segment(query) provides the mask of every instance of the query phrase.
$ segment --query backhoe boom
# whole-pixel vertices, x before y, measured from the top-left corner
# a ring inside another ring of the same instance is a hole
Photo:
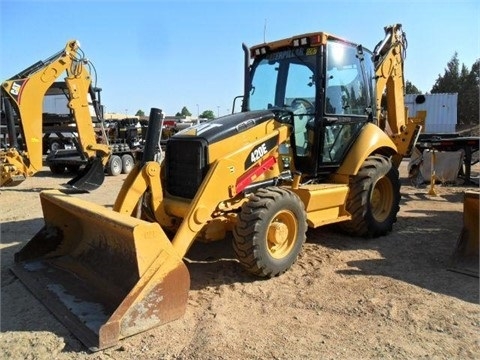
[[[101,162],[106,165],[110,151],[106,145],[97,144],[92,124],[89,108],[88,95],[91,91],[91,76],[86,66],[90,62],[84,57],[77,40],[68,41],[64,49],[45,60],[36,63],[4,82],[1,87],[2,95],[6,103],[5,109],[13,109],[18,118],[23,146],[19,146],[15,141],[10,141],[10,148],[0,152],[0,187],[17,185],[30,176],[41,170],[43,164],[42,125],[43,100],[47,91],[59,76],[66,73],[65,81],[69,94],[69,101],[68,106],[71,111],[76,123],[79,141],[83,152],[91,162]],[[9,140],[16,139],[15,129],[9,126]],[[6,111],[9,123],[13,123],[13,112]],[[87,175],[92,166],[88,167],[83,176],[92,178],[91,174]],[[101,178],[97,175],[93,178]]]
[[[426,112],[419,112],[415,118],[408,118],[408,110],[405,106],[404,97],[405,92],[404,63],[407,45],[406,37],[400,24],[385,27],[385,38],[376,47],[374,51],[374,57],[376,81],[376,99],[377,119],[379,119],[379,127],[390,135],[397,148],[398,155],[394,156],[394,162],[398,165],[402,157],[409,155],[417,139],[425,120]],[[385,90],[386,96],[386,115],[382,111],[382,98]]]

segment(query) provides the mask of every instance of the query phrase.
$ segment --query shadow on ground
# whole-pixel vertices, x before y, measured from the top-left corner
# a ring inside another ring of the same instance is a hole
[[[331,249],[344,250],[375,250],[381,255],[381,259],[368,259],[348,262],[347,265],[352,269],[338,270],[338,273],[349,276],[385,276],[405,282],[439,294],[448,295],[467,302],[478,304],[479,300],[479,285],[478,278],[454,272],[448,270],[450,263],[462,226],[462,214],[458,212],[435,210],[410,210],[407,215],[399,216],[392,233],[385,236],[373,239],[367,239],[351,237],[340,232],[333,226],[310,230],[307,234],[307,241],[312,242]],[[448,228],[443,224],[451,224],[456,223],[455,228]],[[458,201],[458,194],[451,198]]]

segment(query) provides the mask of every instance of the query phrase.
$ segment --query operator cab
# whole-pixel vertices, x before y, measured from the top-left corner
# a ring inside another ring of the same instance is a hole
[[[373,121],[375,102],[375,83],[372,53],[362,47],[323,33],[315,33],[253,47],[250,54],[254,59],[246,73],[246,85],[243,111],[269,109],[279,113],[289,112],[292,126],[291,144],[293,148],[295,169],[305,174],[313,177],[330,174],[338,168],[361,130],[366,123]]]

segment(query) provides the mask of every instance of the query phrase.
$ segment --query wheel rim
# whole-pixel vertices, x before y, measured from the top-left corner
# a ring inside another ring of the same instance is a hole
[[[283,210],[283,211],[278,212],[270,223],[267,232],[267,249],[272,258],[281,259],[289,254],[294,246],[297,235],[298,227],[296,219],[293,213],[290,211]]]
[[[373,189],[370,201],[372,214],[376,221],[381,222],[385,221],[389,216],[392,207],[393,201],[393,192],[391,184],[387,177],[383,177],[377,181]]]
[[[52,142],[50,148],[52,151],[56,151],[60,149],[61,147],[59,143],[57,142]]]
[[[122,163],[120,157],[116,158],[112,161],[112,168],[114,171],[115,172],[120,172],[122,168]]]
[[[133,158],[128,157],[125,162],[126,169],[130,170],[133,166]]]

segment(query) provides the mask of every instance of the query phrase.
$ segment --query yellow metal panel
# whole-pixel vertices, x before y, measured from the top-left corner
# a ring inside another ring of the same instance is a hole
[[[339,184],[317,184],[313,185],[304,185],[297,189],[292,189],[300,198],[304,204],[307,214],[307,222],[310,227],[315,227],[348,219],[351,217],[345,209],[345,204],[347,195],[349,189],[347,185]]]
[[[314,228],[321,226],[351,219],[351,215],[340,215],[341,208],[337,207],[333,207],[335,208],[326,209],[308,213],[307,216],[307,222],[309,227]]]
[[[377,150],[382,148],[384,153],[389,151],[392,155],[397,151],[396,146],[386,133],[381,130],[380,128],[373,124],[369,123],[364,128],[359,135],[356,141],[348,153],[343,163],[338,170],[337,173],[345,175],[354,175],[356,174],[366,158]]]
[[[342,205],[344,204],[349,189],[348,186],[341,184],[317,184],[313,185],[304,185],[297,189],[291,190],[298,195],[304,204],[307,212],[310,212]]]
[[[480,242],[479,233],[479,224],[480,192],[476,191],[468,191],[464,193],[463,214],[463,226],[453,253],[450,260],[449,269],[458,272],[472,276],[479,277],[479,246]]]
[[[479,249],[479,218],[480,196],[480,192],[471,191],[467,191],[464,195],[464,202],[463,225],[467,232],[469,237],[468,246],[466,250],[468,254],[476,254],[478,257]]]

